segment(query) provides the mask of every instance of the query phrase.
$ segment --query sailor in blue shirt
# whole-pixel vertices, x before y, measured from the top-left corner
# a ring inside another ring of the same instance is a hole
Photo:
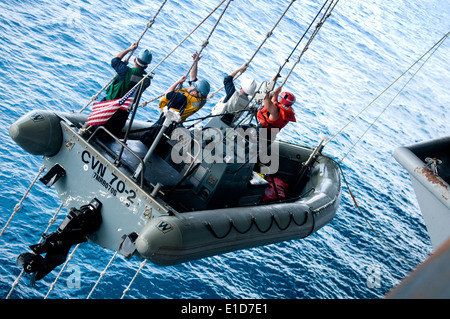
[[[101,101],[107,101],[119,99],[125,95],[138,83],[146,76],[145,70],[152,60],[152,55],[150,51],[146,49],[142,50],[134,59],[133,67],[128,67],[126,62],[122,61],[126,54],[137,49],[139,44],[133,43],[130,47],[116,55],[111,61],[111,66],[117,73],[111,85],[107,88],[106,97]],[[125,125],[129,115],[129,110],[118,109],[103,126],[107,129],[114,135],[119,136],[121,133]],[[141,93],[148,87],[150,86],[150,78],[148,77],[144,80]],[[94,126],[91,131],[96,128]]]
[[[246,109],[248,105],[249,101],[249,96],[251,96],[255,93],[257,86],[256,81],[252,78],[248,78],[242,81],[240,91],[237,90],[233,80],[238,73],[243,72],[248,68],[248,63],[242,64],[242,66],[231,73],[224,78],[224,83],[226,95],[215,105],[211,113],[212,115],[216,115],[235,112]],[[236,113],[234,120],[236,120],[240,115],[240,113]]]
[[[149,50],[142,50],[134,60],[134,64],[133,67],[128,67],[126,63],[122,61],[122,58],[129,52],[138,48],[137,43],[133,43],[130,47],[120,53],[111,60],[111,66],[117,73],[112,84],[108,88],[106,93],[107,95],[106,100],[114,100],[122,97],[134,87],[146,74],[145,70],[152,59],[152,55]],[[144,89],[150,85],[150,79],[144,82]]]

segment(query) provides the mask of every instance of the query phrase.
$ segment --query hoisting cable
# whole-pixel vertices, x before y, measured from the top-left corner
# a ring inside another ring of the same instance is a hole
[[[427,58],[413,74],[397,93],[391,100],[382,110],[379,114],[372,122],[358,139],[345,154],[339,162],[340,164],[347,156],[365,135],[370,129],[379,119],[381,116],[393,102],[403,91],[405,88],[415,76],[427,62],[436,51],[443,42],[443,40]]]
[[[291,1],[278,20],[272,28],[266,35],[266,36],[261,43],[257,49],[250,58],[247,62],[248,66],[260,50],[268,39],[272,36],[275,29],[284,17],[292,5],[296,0],[291,0]],[[224,84],[223,86],[214,92],[210,94],[209,99],[213,98],[215,94],[222,90],[224,88]],[[233,81],[240,77],[245,71],[240,71],[233,79]]]
[[[323,4],[321,8],[316,15],[313,20],[308,27],[293,49],[289,55],[285,60],[285,61],[279,68],[277,75],[279,75],[282,70],[289,61],[292,56],[301,42],[312,26],[322,11],[324,7],[325,7],[329,0],[326,0],[324,4]]]
[[[379,239],[391,250],[401,259],[414,267],[416,266],[411,262],[399,255],[394,248],[390,245],[386,241],[379,233],[376,229],[370,222],[362,211],[355,198],[345,177],[341,164],[342,162],[354,147],[374,124],[404,89],[415,76],[418,72],[427,62],[431,57],[448,37],[450,35],[450,31],[437,42],[424,54],[415,62],[399,77],[387,88],[378,96],[377,95],[376,99],[382,94],[398,80],[406,74],[411,68],[425,57],[429,52],[430,54],[426,59],[420,66],[412,75],[395,96],[391,100],[385,108],[381,112],[376,118],[369,126],[363,134],[358,140],[342,158],[339,162],[333,160],[338,167],[340,171],[348,190],[353,202],[355,206],[366,222]],[[362,113],[361,111],[358,115]]]
[[[331,2],[326,10],[322,16],[321,20],[318,23],[313,31],[304,48],[298,57],[296,61],[280,86],[283,87],[292,73],[294,69],[300,61],[300,60],[304,53],[308,50],[309,46],[325,22],[326,20],[331,14],[335,7],[339,1],[334,2],[334,0]],[[322,6],[322,8],[319,12],[324,8]],[[298,47],[296,45],[296,47],[294,50]],[[279,74],[281,70],[281,69],[278,73]],[[327,2],[325,2],[324,7],[326,3]]]
[[[155,66],[151,72],[149,72],[150,74],[161,64],[183,43],[212,15],[218,8],[222,6],[222,4],[227,0],[222,0],[220,4],[213,9],[193,30],[176,46],[175,46],[173,50],[168,54]],[[156,97],[148,101],[146,101],[139,105],[139,107],[144,107],[148,104],[162,97],[164,94],[161,95]]]
[[[327,144],[343,131],[346,127],[356,119],[365,111],[379,98],[389,89],[399,80],[407,73],[420,61],[432,50],[437,46],[438,47],[445,41],[450,34],[450,31],[445,35],[437,42],[426,52],[407,69],[399,76],[387,87],[356,115],[346,124],[333,136],[323,145]]]
[[[136,42],[138,45],[142,38],[149,28],[153,25],[156,18],[159,13],[164,6],[168,0],[164,0],[164,1],[157,11],[155,15],[148,21],[144,30]],[[99,95],[112,83],[115,78],[115,74],[106,85],[105,85],[93,96],[91,98],[88,102],[78,113],[80,113],[84,111],[93,101],[97,100]],[[129,63],[128,62],[134,51],[135,50],[131,51],[126,59],[126,63]]]

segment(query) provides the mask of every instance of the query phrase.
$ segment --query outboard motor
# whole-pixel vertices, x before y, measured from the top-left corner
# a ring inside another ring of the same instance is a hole
[[[98,230],[102,221],[102,217],[100,211],[102,205],[100,201],[95,198],[87,205],[81,206],[80,209],[72,208],[66,218],[55,232],[42,236],[44,240],[41,243],[29,246],[34,253],[22,253],[17,259],[18,265],[23,267],[25,272],[32,274],[31,280],[32,286],[35,280],[40,280],[58,266],[65,262],[66,258],[71,246],[87,241],[87,236]],[[46,253],[45,257],[40,256]]]

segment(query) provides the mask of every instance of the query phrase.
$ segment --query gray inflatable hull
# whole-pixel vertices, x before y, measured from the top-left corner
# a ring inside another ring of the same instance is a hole
[[[334,217],[341,199],[340,177],[334,163],[329,158],[321,158],[321,163],[314,168],[314,176],[310,183],[314,183],[314,191],[307,196],[300,198],[297,202],[271,204],[254,206],[200,211],[180,214],[176,216],[165,216],[153,220],[142,229],[136,242],[136,248],[140,255],[159,265],[170,265],[247,248],[276,243],[288,240],[305,238],[330,222]]]
[[[65,175],[54,184],[58,193],[66,208],[77,207],[88,203],[95,197],[103,203],[101,212],[103,220],[99,230],[90,236],[89,240],[103,247],[114,250],[118,250],[122,236],[134,233],[138,235],[135,242],[136,256],[145,258],[158,265],[171,265],[228,252],[295,239],[301,239],[315,232],[332,220],[338,208],[341,197],[341,184],[339,170],[335,163],[327,156],[319,155],[318,160],[311,169],[310,176],[302,194],[295,200],[267,204],[261,203],[247,206],[179,212],[159,197],[154,197],[149,190],[140,186],[138,182],[125,172],[123,167],[114,165],[111,158],[88,140],[78,134],[78,130],[87,119],[86,115],[40,111],[33,111],[20,119],[10,127],[11,137],[28,152],[35,155],[44,155],[44,165],[48,171],[57,164],[65,168]],[[296,165],[309,157],[313,150],[308,148],[284,142],[277,141],[282,157]],[[135,122],[132,129],[141,129],[151,126],[149,122]]]

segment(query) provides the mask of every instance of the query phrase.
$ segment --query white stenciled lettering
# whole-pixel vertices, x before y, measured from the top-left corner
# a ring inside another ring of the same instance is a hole
[[[127,188],[126,183],[118,178],[118,176],[108,170],[106,166],[104,165],[97,159],[88,151],[84,150],[81,154],[81,160],[84,164],[82,169],[87,172],[90,168],[93,171],[91,177],[96,181],[110,193],[114,196],[116,196],[119,194],[126,194],[126,199],[121,197],[121,200],[127,207],[134,203],[136,196],[136,192],[132,190]]]

